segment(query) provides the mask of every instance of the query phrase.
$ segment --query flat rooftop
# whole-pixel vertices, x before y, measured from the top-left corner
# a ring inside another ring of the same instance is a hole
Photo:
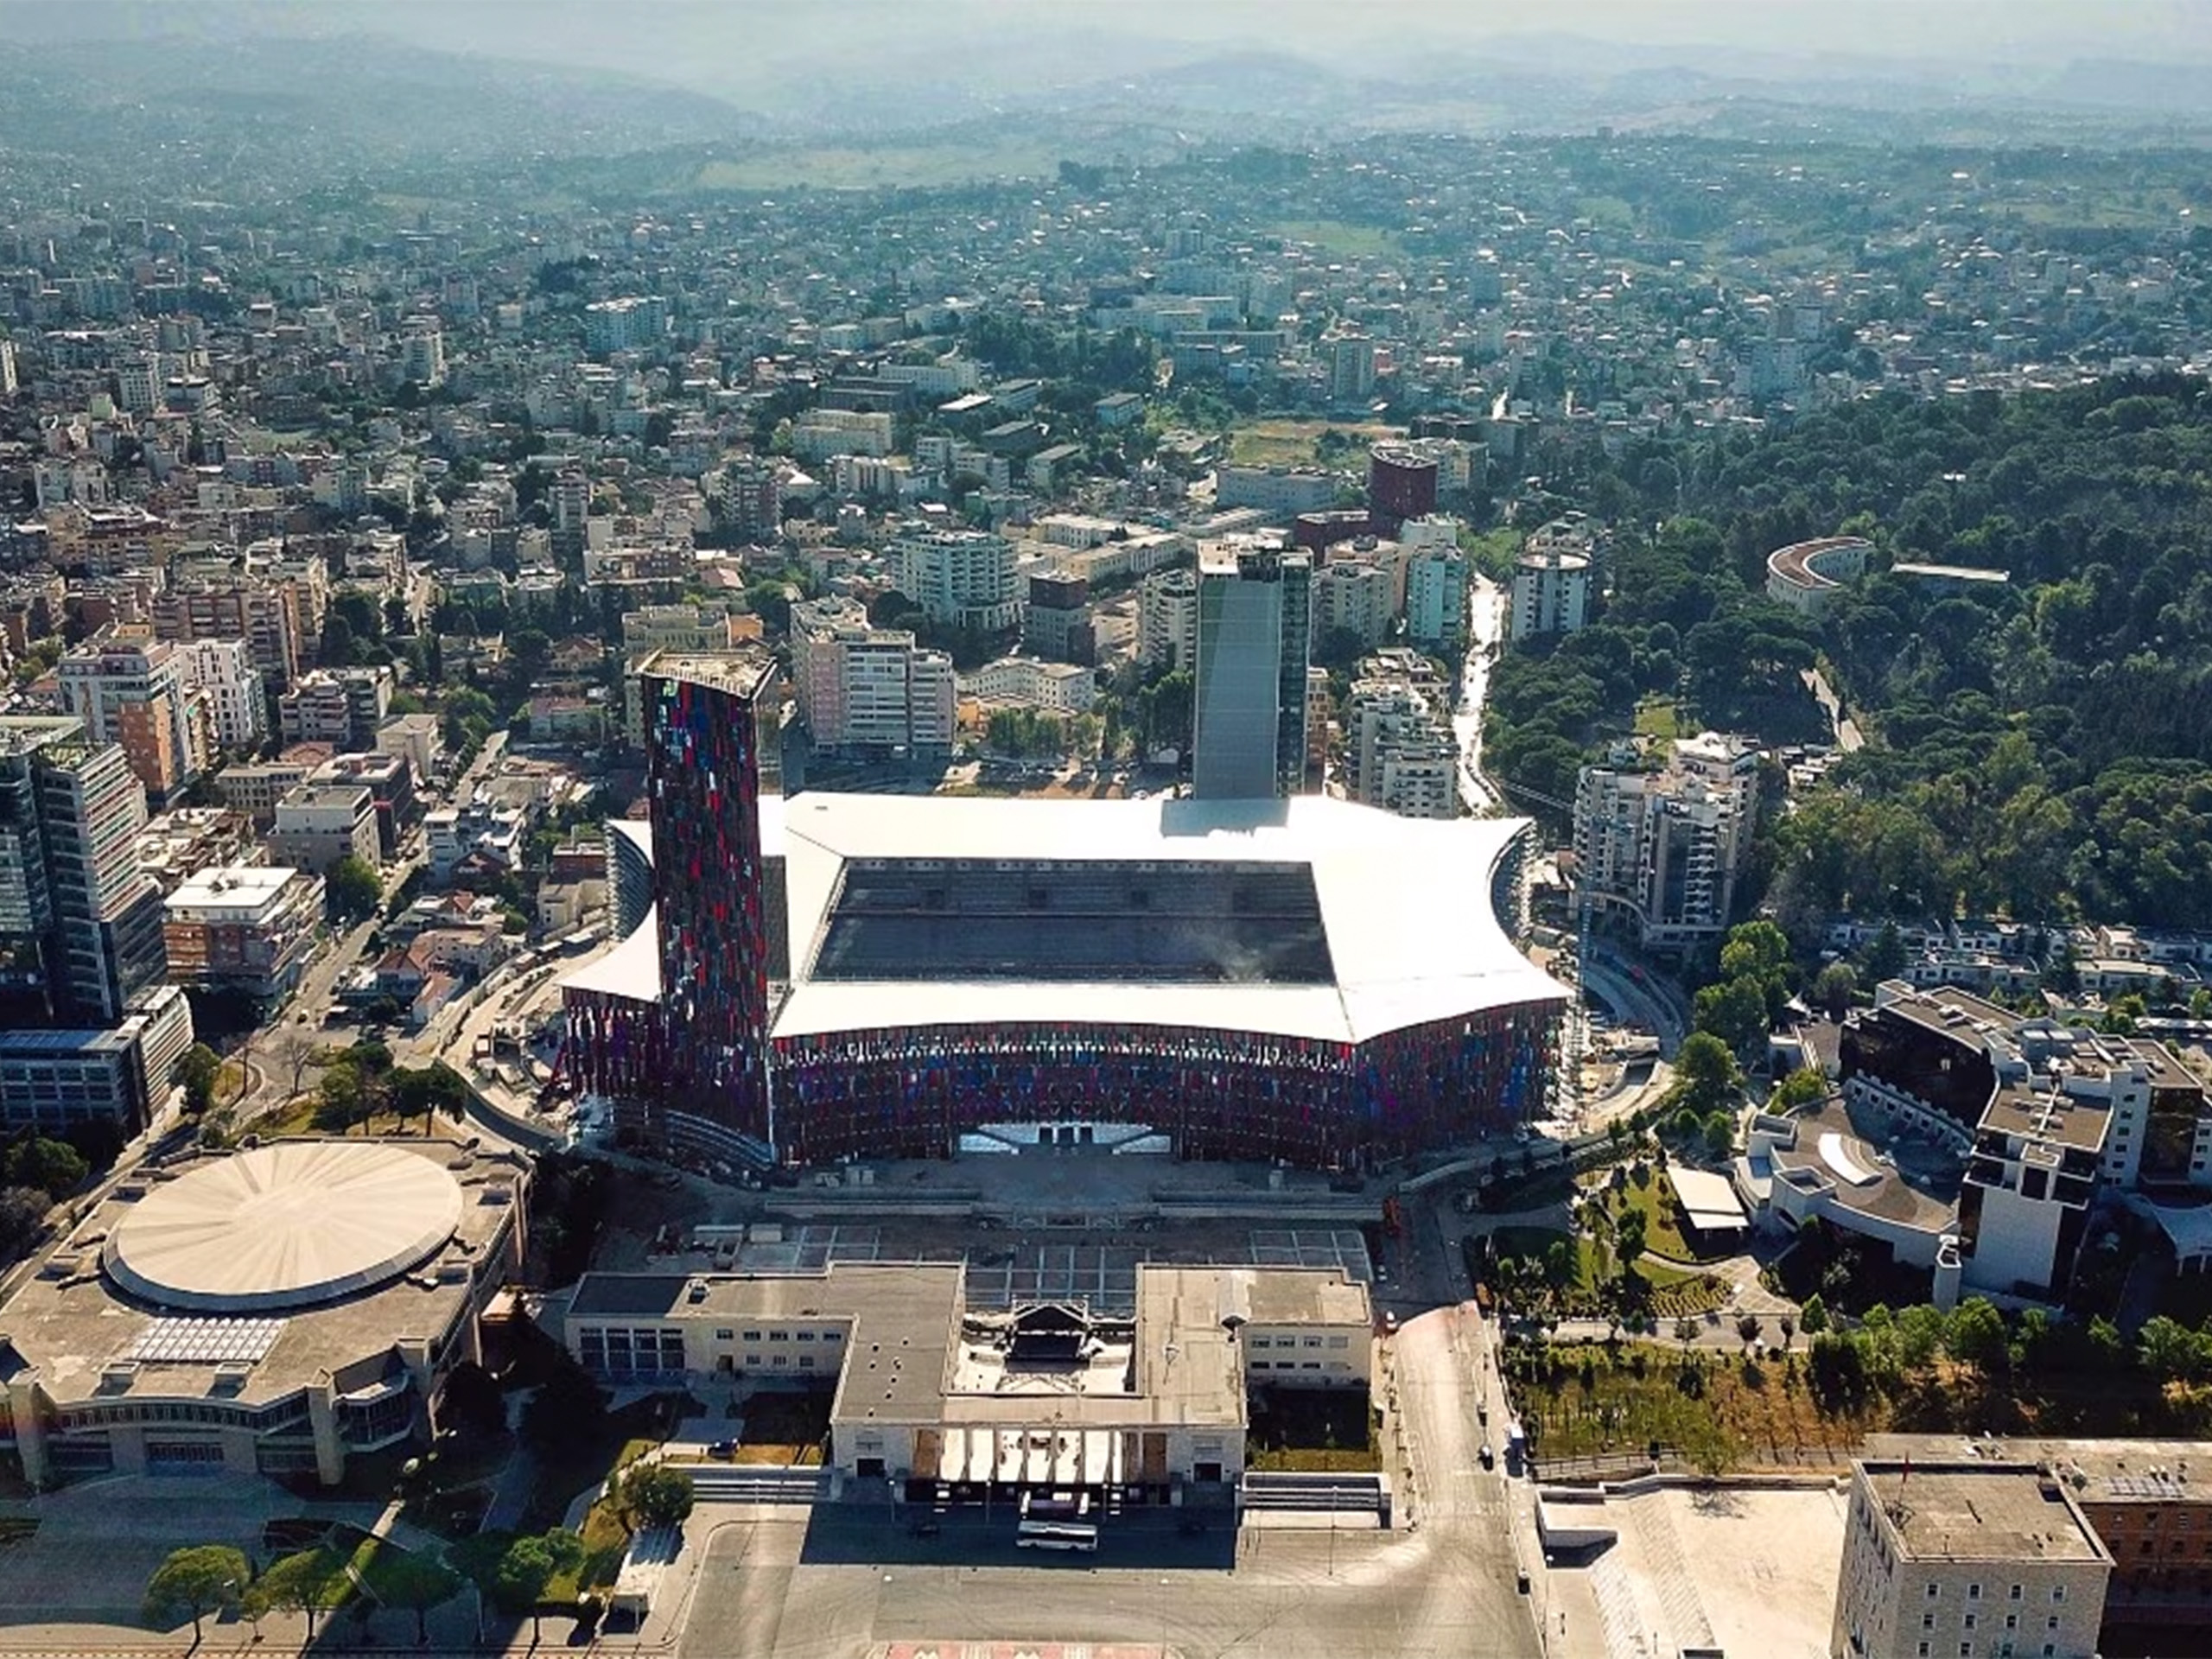
[[[2212,1444],[2202,1440],[2009,1436],[1995,1440],[1968,1440],[1956,1435],[1882,1433],[1867,1437],[1868,1455],[1885,1460],[1913,1459],[1916,1474],[1923,1463],[1970,1457],[2046,1465],[2082,1505],[2212,1503]]]
[[[2031,1465],[1893,1462],[1864,1459],[1856,1464],[1887,1516],[1904,1560],[1976,1561],[2109,1562],[2110,1556],[2056,1482]]]

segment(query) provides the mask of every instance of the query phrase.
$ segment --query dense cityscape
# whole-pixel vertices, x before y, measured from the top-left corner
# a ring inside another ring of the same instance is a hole
[[[839,108],[755,67],[741,92],[563,55],[594,8],[552,9],[540,48],[493,54],[467,7],[434,43],[216,6],[84,40],[24,8],[0,111],[0,1644],[56,1654],[327,1647],[819,1656],[1352,1654],[1993,1659],[2203,1653],[2212,1633],[2212,196],[2203,101],[2153,65],[2083,60],[1941,96],[1902,68],[1548,41],[1332,67],[1295,28],[1277,53],[1099,32],[1083,76],[1014,29],[973,34],[934,113],[900,115],[902,23],[855,55]]]

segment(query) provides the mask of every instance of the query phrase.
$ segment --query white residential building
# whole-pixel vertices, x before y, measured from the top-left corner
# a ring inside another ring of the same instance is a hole
[[[960,695],[990,702],[1022,705],[1062,714],[1081,713],[1091,707],[1097,695],[1096,679],[1090,670],[1071,664],[1008,656],[987,664],[959,683]]]
[[[1512,583],[1510,617],[1510,638],[1516,642],[1543,634],[1573,632],[1587,623],[1592,562],[1586,554],[1556,545],[1538,545],[1534,539],[1516,560]]]
[[[1198,582],[1194,569],[1173,569],[1154,574],[1145,580],[1139,592],[1138,660],[1147,667],[1160,666],[1188,671],[1195,667],[1198,624]]]
[[[1352,688],[1345,718],[1345,786],[1351,798],[1409,817],[1447,820],[1459,815],[1459,753],[1452,730],[1427,690],[1399,673],[1366,671],[1383,665],[1370,660]]]
[[[268,734],[268,710],[262,674],[254,663],[251,645],[243,639],[200,639],[177,647],[188,680],[197,690],[213,743],[221,749],[243,753],[253,751]]]
[[[989,633],[1007,632],[1020,626],[1022,608],[1015,579],[1015,553],[1011,543],[1001,537],[980,531],[939,529],[913,524],[895,536],[887,550],[899,587],[936,624]]]
[[[871,628],[862,607],[848,598],[832,597],[794,605],[791,629],[793,691],[800,715],[817,747],[826,752],[949,753],[957,728],[957,683],[950,656],[918,646],[912,632]]]
[[[1757,815],[1758,751],[1743,739],[1709,733],[1675,742],[1667,766],[1654,772],[1585,766],[1579,779],[1573,819],[1579,877],[1586,903],[1624,916],[1638,941],[1658,949],[1678,949],[1718,938],[1729,923],[1738,874],[1751,843]]]
[[[372,791],[365,785],[302,785],[292,790],[276,804],[274,828],[268,842],[271,855],[281,861],[321,875],[347,856],[357,857],[374,869],[380,862],[379,830]]]
[[[1408,552],[1405,609],[1408,638],[1414,643],[1452,656],[1464,651],[1467,639],[1469,567],[1465,554],[1458,543],[1459,521],[1441,515],[1407,521],[1398,538]]]

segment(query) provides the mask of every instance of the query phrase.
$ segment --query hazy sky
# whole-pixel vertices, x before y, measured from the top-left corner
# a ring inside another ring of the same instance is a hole
[[[0,23],[82,37],[201,28],[359,30],[393,34],[426,46],[577,63],[706,84],[724,74],[741,81],[776,63],[911,53],[925,74],[931,46],[975,41],[1004,45],[1031,57],[1066,38],[1071,73],[1084,68],[1082,42],[1108,36],[1278,48],[1336,58],[1355,44],[1415,58],[1424,46],[1468,45],[1500,35],[1580,35],[1612,43],[1681,47],[1708,44],[1764,53],[1818,53],[1974,64],[1998,60],[2058,61],[2078,55],[2212,62],[2212,0],[0,0]]]

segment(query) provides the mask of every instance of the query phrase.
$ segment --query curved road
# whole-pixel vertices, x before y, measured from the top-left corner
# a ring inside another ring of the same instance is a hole
[[[1482,727],[1492,656],[1504,636],[1506,591],[1486,577],[1476,574],[1471,580],[1469,649],[1464,663],[1459,705],[1452,720],[1459,750],[1459,785],[1462,799],[1478,814],[1502,805],[1502,798],[1480,769]]]

